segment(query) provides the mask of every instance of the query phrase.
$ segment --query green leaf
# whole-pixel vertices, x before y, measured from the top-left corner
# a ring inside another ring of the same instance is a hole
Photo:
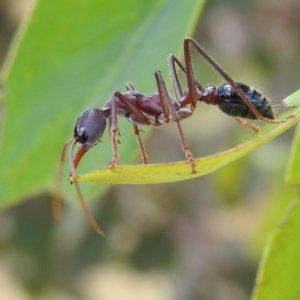
[[[46,188],[53,189],[60,152],[64,142],[72,136],[76,119],[87,106],[101,107],[108,101],[115,90],[123,91],[125,83],[129,81],[145,94],[157,90],[153,73],[160,69],[165,78],[168,76],[167,55],[179,51],[182,47],[183,39],[194,27],[204,0],[158,0],[150,1],[130,0],[125,2],[121,0],[108,1],[90,0],[39,0],[33,12],[22,25],[12,46],[2,74],[4,79],[6,92],[3,101],[1,116],[4,116],[5,122],[2,130],[0,156],[0,206],[6,207],[22,200],[27,195],[37,193]],[[134,156],[136,150],[132,151],[131,145],[135,139],[130,122],[124,122],[122,126],[122,138],[127,141],[120,149],[121,160],[129,162]],[[111,151],[109,143],[100,152],[90,151],[89,155],[90,159],[80,166],[80,170],[90,170],[95,163],[104,166],[111,158]],[[74,194],[74,190],[66,180],[63,189],[71,198]],[[84,187],[86,196],[100,190],[98,186]],[[107,134],[103,139],[109,139]]]
[[[268,241],[262,258],[259,272],[252,300],[264,300],[266,299],[279,300],[283,299],[288,300],[298,299],[300,294],[299,276],[300,264],[299,252],[300,246],[300,205],[299,201],[295,201],[290,207],[284,219]]]
[[[77,177],[76,180],[83,182],[94,181],[121,184],[154,184],[178,181],[185,180],[202,176],[212,172],[248,154],[259,147],[273,139],[288,129],[300,120],[300,108],[294,108],[294,109],[278,117],[279,120],[283,120],[290,114],[294,114],[295,118],[289,119],[286,123],[278,124],[268,124],[262,128],[260,132],[253,135],[241,144],[229,150],[202,158],[196,160],[198,174],[191,174],[191,169],[189,163],[186,161],[165,164],[135,165],[122,165],[98,171],[94,171],[88,174],[82,175]],[[298,92],[298,102],[300,105],[300,95]]]
[[[285,180],[288,185],[292,186],[296,186],[300,184],[300,155],[299,157],[300,149],[300,129],[299,125],[298,125],[291,148],[291,154],[290,154],[286,173]],[[284,104],[291,107],[299,105],[298,100],[300,96],[300,90],[288,97],[284,100]]]
[[[284,99],[283,101],[285,106],[288,107],[292,107],[296,106],[295,107],[299,106],[299,100],[300,94],[300,90],[297,91]]]
[[[297,129],[297,130],[296,130],[291,148],[291,153],[289,156],[288,164],[285,179],[286,183],[291,186],[296,186],[300,185],[300,154],[299,156],[300,150],[300,128],[298,124]]]

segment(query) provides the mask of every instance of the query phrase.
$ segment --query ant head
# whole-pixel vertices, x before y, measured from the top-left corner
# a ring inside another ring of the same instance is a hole
[[[67,147],[71,142],[71,146],[69,150],[69,158],[71,173],[70,175],[74,178],[77,177],[76,168],[82,157],[86,152],[100,140],[106,127],[106,120],[105,118],[98,108],[87,108],[77,120],[74,130],[74,136],[64,144],[61,154],[59,169],[58,169],[55,193],[54,194],[52,207],[54,218],[60,221],[62,220],[61,205],[61,193],[60,195],[63,167]],[[78,183],[75,180],[74,184],[80,201],[84,211],[92,225],[98,233],[103,235],[103,232],[97,224],[90,213],[86,205]],[[73,157],[73,148],[76,143],[81,144],[76,154],[75,160]]]
[[[87,108],[83,113],[77,120],[74,130],[74,141],[78,142],[80,145],[75,157],[74,164],[75,168],[77,167],[82,157],[92,146],[96,145],[102,136],[104,131],[106,127],[106,119],[103,115],[98,108]]]

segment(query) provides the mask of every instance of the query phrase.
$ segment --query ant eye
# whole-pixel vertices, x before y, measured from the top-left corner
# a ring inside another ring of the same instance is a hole
[[[82,127],[81,129],[80,127],[78,131],[76,130],[77,135],[76,136],[77,139],[80,144],[85,144],[88,140],[88,134],[86,129]]]

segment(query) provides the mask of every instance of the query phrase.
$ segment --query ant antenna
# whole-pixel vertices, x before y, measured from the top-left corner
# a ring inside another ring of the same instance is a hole
[[[62,222],[63,218],[62,214],[61,201],[61,187],[63,171],[63,168],[65,160],[66,149],[69,143],[73,141],[74,140],[72,137],[71,139],[67,141],[63,147],[60,158],[59,165],[57,173],[54,194],[52,201],[52,212],[53,216],[58,222]]]
[[[84,199],[84,198],[81,192],[79,185],[77,181],[74,181],[75,187],[81,203],[83,209],[89,221],[96,231],[98,233],[104,236],[104,234],[103,232],[98,225],[89,211]],[[77,176],[74,164],[73,155],[73,148],[77,141],[75,138],[69,150],[69,159],[71,171],[71,176],[74,178],[78,177]]]
[[[61,186],[63,170],[63,166],[64,164],[66,151],[68,144],[72,143],[69,150],[69,160],[71,171],[71,177],[76,179],[77,175],[74,163],[73,154],[73,150],[74,146],[77,142],[76,138],[72,138],[66,142],[62,150],[60,160],[56,181],[56,186],[53,198],[52,205],[52,209],[53,215],[56,220],[60,222],[62,221],[61,196]],[[88,209],[83,196],[80,189],[78,181],[73,181],[82,207],[89,221],[97,233],[98,233],[104,236],[104,233],[98,225]]]

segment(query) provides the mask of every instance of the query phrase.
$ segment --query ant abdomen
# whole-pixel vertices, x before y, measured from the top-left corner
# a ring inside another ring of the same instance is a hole
[[[234,89],[231,85],[227,84],[223,84],[218,90],[218,96],[219,100],[218,107],[225,113],[230,116],[235,117],[239,117],[249,119],[258,119],[245,103],[236,89]],[[246,84],[237,82],[237,84],[241,89],[257,111],[262,117],[273,120],[274,118],[274,114],[271,106],[268,100],[261,94]]]

